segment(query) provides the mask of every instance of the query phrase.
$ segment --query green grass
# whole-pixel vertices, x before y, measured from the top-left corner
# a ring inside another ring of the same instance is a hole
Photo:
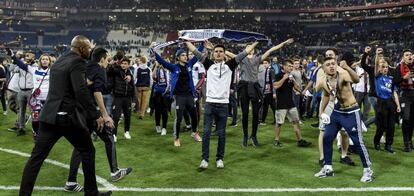
[[[217,142],[217,138],[213,137],[211,142],[210,165],[208,169],[202,172],[196,170],[201,160],[201,143],[197,143],[192,140],[188,131],[181,134],[182,148],[173,147],[172,124],[171,116],[168,126],[168,136],[161,136],[155,133],[153,117],[146,116],[143,120],[139,120],[134,114],[131,129],[132,140],[124,140],[122,124],[118,134],[117,152],[119,167],[131,166],[135,170],[123,180],[113,183],[117,187],[198,188],[298,188],[351,187],[411,187],[414,180],[411,169],[414,162],[412,153],[402,153],[402,139],[401,130],[398,126],[395,133],[395,142],[394,147],[397,152],[395,155],[374,151],[372,147],[372,141],[375,130],[375,126],[370,127],[368,133],[364,133],[364,140],[369,150],[376,178],[372,183],[365,184],[358,182],[363,172],[359,156],[352,154],[351,158],[357,163],[356,167],[347,166],[339,163],[339,153],[335,149],[333,163],[335,171],[335,177],[323,179],[317,179],[312,175],[320,169],[317,163],[319,155],[317,147],[318,130],[311,128],[309,125],[317,120],[306,121],[302,127],[303,137],[314,144],[308,148],[297,148],[293,130],[291,125],[287,125],[282,128],[281,142],[285,145],[281,148],[273,148],[272,143],[274,136],[274,126],[269,124],[265,126],[260,126],[258,136],[261,146],[257,148],[250,146],[246,149],[241,148],[241,122],[237,128],[227,128],[227,136],[225,158],[225,169],[219,170],[215,168],[215,157]],[[0,116],[0,147],[30,153],[34,145],[31,135],[16,137],[15,133],[8,132],[7,128],[11,127],[15,118],[13,114],[6,116]],[[19,185],[23,168],[27,158],[11,154],[0,152],[0,185],[15,186]],[[46,163],[42,167],[35,186],[48,186],[59,187],[63,186],[67,178],[68,170]],[[96,174],[106,179],[110,179],[109,168],[102,140],[94,143],[96,148]],[[69,164],[72,147],[63,137],[54,147],[48,158]],[[157,193],[115,192],[114,195],[193,195],[196,193]],[[407,192],[365,192],[364,195],[407,195]],[[34,191],[35,195],[78,195],[54,191]],[[345,195],[345,193],[305,193],[311,195]],[[16,195],[18,191],[0,191],[0,195]],[[281,193],[285,195],[298,195],[304,193]],[[200,193],[200,195],[217,195],[217,193]],[[224,195],[249,195],[237,193],[228,193]],[[273,195],[277,193],[261,193],[260,195]],[[79,180],[82,181],[83,177],[79,175]]]

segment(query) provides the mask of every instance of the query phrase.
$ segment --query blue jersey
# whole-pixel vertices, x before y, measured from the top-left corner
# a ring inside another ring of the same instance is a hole
[[[322,68],[320,67],[319,67],[315,69],[312,74],[311,79],[312,80],[315,85],[316,83],[318,71]],[[321,97],[322,95],[322,90],[321,90],[317,92],[314,92],[314,96],[317,97]]]
[[[381,74],[375,78],[375,83],[376,93],[377,97],[378,97],[385,100],[392,98],[393,93],[396,89],[395,83],[394,85],[393,82],[393,78],[392,76],[384,75]]]

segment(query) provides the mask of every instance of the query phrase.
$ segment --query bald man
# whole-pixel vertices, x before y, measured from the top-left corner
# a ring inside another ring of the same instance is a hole
[[[104,193],[99,193],[96,185],[95,168],[95,150],[86,123],[86,119],[95,119],[98,127],[98,131],[102,131],[104,124],[104,120],[96,109],[92,97],[90,96],[85,78],[86,68],[87,65],[85,60],[89,57],[91,51],[94,46],[85,36],[75,36],[71,43],[71,51],[58,59],[50,70],[50,82],[49,93],[39,118],[39,134],[31,155],[25,167],[20,187],[20,191],[19,195],[31,195],[33,190],[38,173],[43,162],[47,157],[55,143],[63,136],[79,151],[82,159],[83,170],[85,178],[84,183],[84,189],[85,195],[111,195],[111,191]]]

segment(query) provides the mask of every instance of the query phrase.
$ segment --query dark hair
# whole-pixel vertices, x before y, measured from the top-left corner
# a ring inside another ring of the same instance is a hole
[[[333,60],[337,60],[335,58],[331,57],[327,57],[324,59],[324,64],[326,61]]]
[[[225,46],[223,45],[220,44],[216,45],[213,49],[213,50],[217,48],[223,48],[224,52],[226,51]]]
[[[293,65],[293,61],[289,59],[285,59],[282,63],[283,66],[287,65],[289,63]]]
[[[336,56],[337,54],[338,56],[338,50],[335,48],[329,48],[325,51],[332,50]]]
[[[412,52],[412,50],[408,49],[404,49],[403,52],[403,54],[407,52],[413,53]]]
[[[96,63],[99,62],[102,58],[106,58],[107,56],[108,51],[106,49],[99,47],[94,49],[91,55],[91,61]]]
[[[266,57],[268,58],[266,58],[261,62],[266,61],[270,64],[271,63],[270,58]]]
[[[129,65],[130,63],[130,59],[127,57],[125,57],[121,59],[121,62],[125,62],[124,61],[128,62]]]
[[[388,57],[383,57],[383,60],[386,61],[389,66],[393,65],[392,64],[391,59]]]
[[[124,58],[125,54],[125,52],[123,51],[117,51],[113,58],[113,60],[118,61],[118,60],[122,60]]]

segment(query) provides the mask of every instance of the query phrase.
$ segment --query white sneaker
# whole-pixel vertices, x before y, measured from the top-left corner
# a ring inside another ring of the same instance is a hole
[[[380,140],[380,144],[381,143],[385,144],[386,142],[385,137],[383,135]]]
[[[160,126],[156,126],[156,131],[157,133],[161,133],[161,127]]]
[[[166,135],[167,134],[167,130],[164,128],[162,128],[161,135]]]
[[[193,132],[192,131],[191,136],[195,141],[200,142],[202,141],[202,139],[198,133],[199,132]]]
[[[6,110],[5,112],[4,110],[3,115],[6,116],[8,112]]]
[[[115,135],[113,135],[114,139],[115,144],[117,141],[117,136]]]
[[[369,168],[364,168],[363,175],[360,180],[360,181],[365,183],[367,182],[371,182],[373,179],[373,170],[372,170]]]
[[[327,167],[325,165],[319,172],[314,175],[316,177],[321,178],[334,176],[334,173],[332,169],[325,168]]]
[[[218,161],[217,159],[216,166],[218,168],[224,168],[224,164],[223,160],[219,159]]]
[[[367,126],[366,128],[365,123],[362,122],[361,124],[361,128],[363,132],[367,132]]]
[[[147,108],[146,113],[150,113],[151,109],[152,108]]]
[[[127,139],[131,139],[131,137],[129,133],[129,131],[128,131],[124,133],[125,138]]]
[[[208,162],[203,159],[200,164],[199,168],[202,169],[207,169],[208,167]]]

